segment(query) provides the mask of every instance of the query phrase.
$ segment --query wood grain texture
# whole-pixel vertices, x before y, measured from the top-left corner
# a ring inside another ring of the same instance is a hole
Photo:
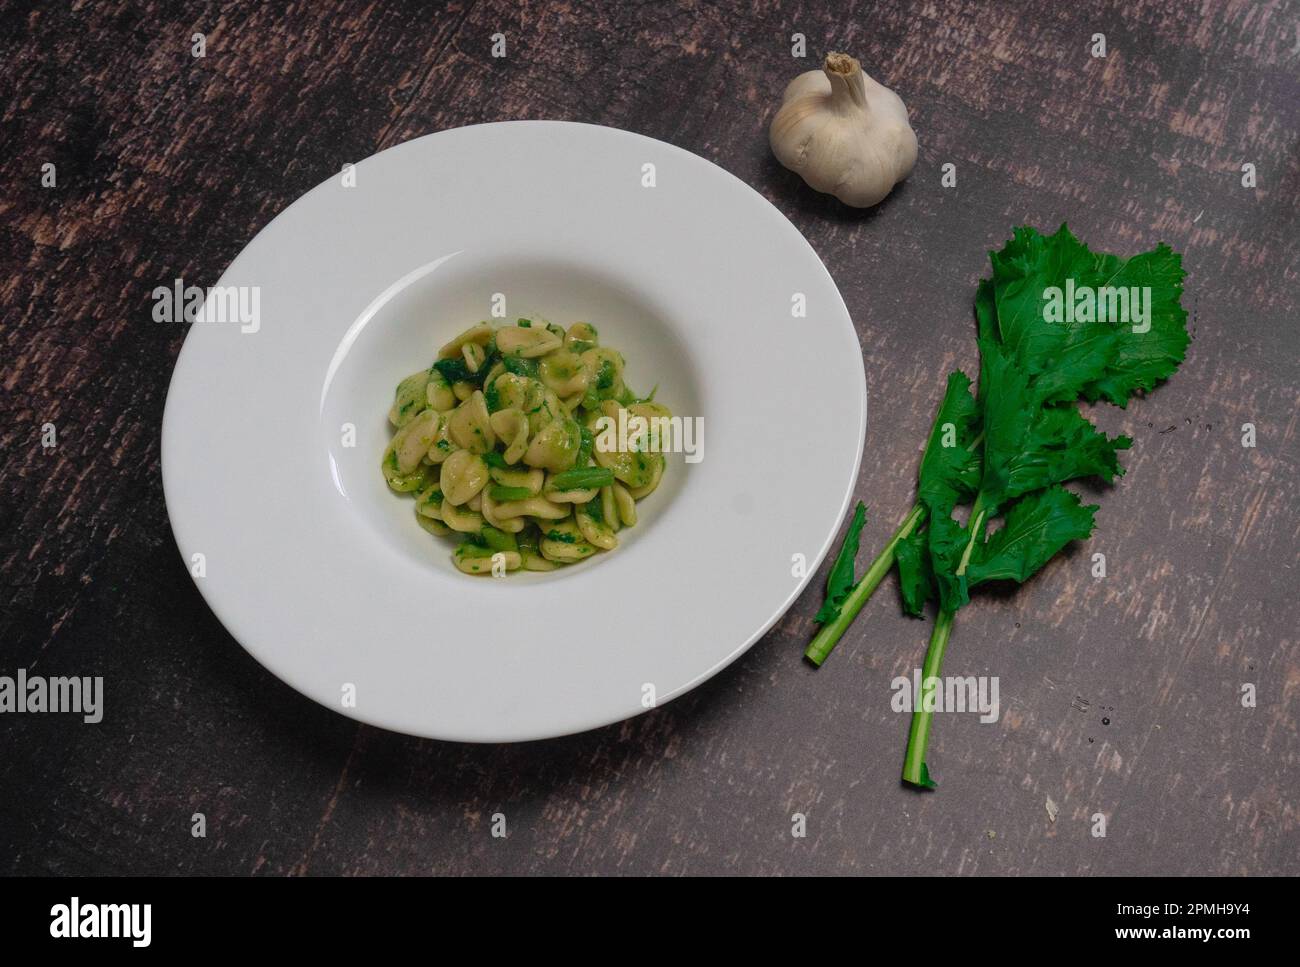
[[[0,5],[2,394],[0,674],[105,675],[108,707],[101,725],[49,714],[0,716],[0,871],[11,873],[750,873],[1299,873],[1297,483],[1300,10],[1295,2],[993,3],[524,3],[472,0],[443,5],[110,2]],[[355,724],[296,695],[240,650],[200,599],[172,542],[159,479],[159,420],[183,328],[150,322],[150,290],[177,277],[208,285],[271,217],[343,165],[422,133],[515,117],[572,119],[626,128],[688,148],[728,169],[786,212],[827,263],[857,324],[868,374],[872,423],[858,490],[872,509],[863,549],[878,546],[910,503],[917,454],[948,368],[976,363],[969,304],[987,256],[1015,224],[1059,225],[1123,253],[1165,241],[1184,253],[1195,340],[1175,381],[1126,410],[1098,410],[1104,428],[1136,437],[1122,484],[1104,493],[1099,532],[1018,593],[984,596],[960,616],[945,672],[1000,676],[1003,718],[987,726],[968,715],[940,717],[930,757],[943,788],[920,796],[897,783],[908,720],[890,710],[889,679],[920,664],[928,628],[899,614],[890,580],[821,672],[800,662],[821,592],[813,588],[745,658],[688,696],[625,724],[549,743],[481,748],[416,740]],[[861,214],[811,192],[770,158],[765,131],[785,83],[830,48],[850,51],[908,102],[922,146],[916,172],[883,205]],[[1094,581],[1087,565],[1097,550],[1107,554],[1109,577]],[[806,34],[810,60],[791,59],[790,35]],[[1257,684],[1258,708],[1241,708],[1242,683]],[[957,165],[957,188],[940,188],[940,165]],[[509,57],[489,56],[494,32],[507,34]],[[1093,33],[1106,33],[1108,57],[1088,56]],[[42,163],[57,164],[57,188],[41,188]],[[807,814],[808,837],[791,837],[792,813]],[[507,815],[508,838],[489,835],[494,812]],[[190,836],[192,813],[207,815],[207,838]],[[207,57],[189,55],[193,32],[206,34]],[[44,422],[58,427],[58,447],[41,448]],[[1096,812],[1109,817],[1104,840],[1089,835]],[[1245,162],[1257,166],[1258,188],[1240,186]],[[1257,448],[1239,444],[1245,422],[1258,427]]]

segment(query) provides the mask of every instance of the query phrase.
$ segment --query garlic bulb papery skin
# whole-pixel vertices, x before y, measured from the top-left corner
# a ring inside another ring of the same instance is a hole
[[[785,89],[782,105],[770,126],[770,145],[780,163],[801,176],[814,190],[832,194],[849,206],[864,208],[877,204],[912,170],[917,156],[917,139],[909,124],[907,108],[897,94],[867,76],[856,59],[841,53],[829,53],[822,70],[809,71],[795,78]]]

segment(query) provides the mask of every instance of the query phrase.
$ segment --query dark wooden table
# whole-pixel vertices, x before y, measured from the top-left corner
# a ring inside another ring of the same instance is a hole
[[[1300,94],[1297,3],[912,3],[527,4],[474,0],[439,8],[323,1],[307,4],[7,3],[0,10],[4,190],[0,274],[3,344],[2,674],[105,676],[105,717],[95,726],[68,715],[0,716],[0,870],[12,873],[1163,873],[1299,873],[1297,514],[1297,323]],[[961,616],[945,672],[1000,676],[1002,720],[942,716],[930,757],[943,788],[923,796],[898,785],[908,718],[890,711],[888,681],[920,664],[928,627],[900,615],[891,579],[820,673],[800,661],[824,577],[745,658],[688,696],[630,722],[559,741],[481,748],[418,740],[359,725],[306,700],[268,674],[233,641],[201,600],[173,543],[159,478],[159,420],[184,327],[151,322],[151,289],[179,277],[208,285],[271,217],[343,165],[418,135],[459,125],[513,118],[573,119],[627,128],[697,151],[752,185],[792,219],[827,263],[858,325],[870,385],[871,425],[858,490],[873,510],[863,548],[877,547],[910,501],[916,457],[947,369],[976,362],[970,301],[987,256],[1016,224],[1071,225],[1081,237],[1125,254],[1165,241],[1184,253],[1194,342],[1176,380],[1126,411],[1103,410],[1104,427],[1136,437],[1122,484],[1104,493],[1099,533],[1018,593],[983,596]],[[877,210],[859,214],[813,193],[771,159],[765,131],[785,83],[831,48],[850,51],[908,102],[922,149],[913,177]],[[791,59],[792,33],[807,35],[808,60]],[[1106,553],[1108,577],[1092,578],[1090,557]],[[491,837],[495,812],[506,814],[508,838]],[[489,55],[496,32],[507,36],[507,58]],[[807,815],[807,837],[792,837],[792,814]],[[943,164],[956,165],[957,187],[940,186]],[[42,424],[56,425],[57,447],[42,447]],[[193,813],[206,815],[206,838],[191,836]],[[1107,56],[1091,57],[1094,33],[1106,34]],[[191,56],[194,33],[206,34],[206,57]],[[44,163],[56,165],[57,186],[41,186]],[[1243,684],[1256,686],[1257,707],[1242,707]],[[1256,426],[1257,447],[1242,447],[1244,423]]]

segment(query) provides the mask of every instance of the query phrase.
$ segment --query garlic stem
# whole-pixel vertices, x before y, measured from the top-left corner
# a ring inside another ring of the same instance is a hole
[[[850,55],[832,52],[827,54],[823,68],[831,84],[832,94],[831,99],[838,113],[867,113],[869,109],[866,97],[864,78],[859,62]]]

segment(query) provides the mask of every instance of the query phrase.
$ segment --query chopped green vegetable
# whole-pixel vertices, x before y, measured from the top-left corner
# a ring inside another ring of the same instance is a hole
[[[518,547],[521,553],[529,552],[534,553],[538,553],[539,540],[539,533],[535,525],[530,522],[516,537]]]
[[[574,464],[574,468],[584,468],[588,465],[594,446],[594,436],[590,428],[584,425],[580,425],[581,438]]]
[[[463,382],[473,383],[482,379],[482,375],[472,372],[463,358],[456,357],[447,359],[440,359],[435,362],[432,367],[450,383]],[[486,370],[480,370],[481,374]]]
[[[493,484],[488,487],[489,494],[494,501],[503,502],[525,500],[533,496],[532,491],[526,487],[516,487]]]
[[[518,551],[517,543],[513,534],[507,533],[489,525],[484,525],[480,531],[480,536],[485,546],[495,552]]]
[[[548,489],[553,492],[562,492],[574,490],[586,490],[611,485],[615,479],[612,469],[601,467],[575,467],[555,475],[549,480]]]
[[[539,363],[534,359],[510,355],[501,357],[501,361],[507,372],[519,376],[531,378],[537,378],[539,374]]]

